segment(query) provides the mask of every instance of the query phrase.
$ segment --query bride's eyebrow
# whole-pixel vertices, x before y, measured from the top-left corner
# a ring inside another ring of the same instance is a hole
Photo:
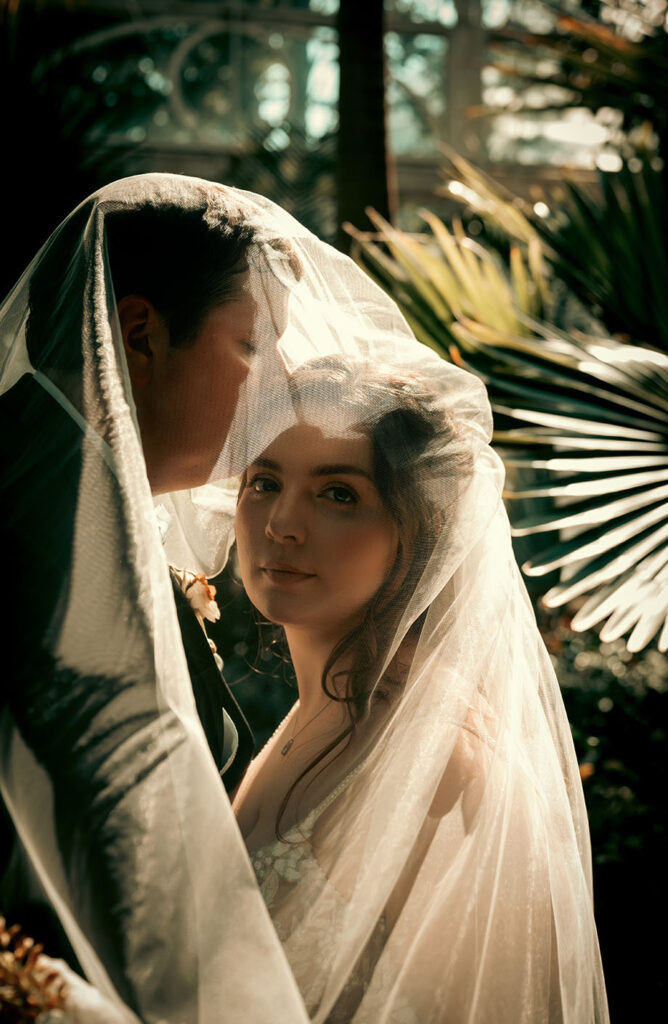
[[[273,460],[259,455],[250,465],[277,471],[280,471],[280,464]]]
[[[309,470],[309,475],[314,477],[323,476],[329,476],[341,474],[362,476],[374,483],[373,477],[363,468],[355,464],[339,463],[333,463],[316,466]],[[279,472],[281,471],[281,465],[276,461],[264,456],[260,456],[253,461],[252,465],[263,468]]]
[[[328,464],[315,467],[308,472],[312,476],[330,476],[340,474],[362,476],[374,483],[373,479],[369,473],[361,467],[353,464],[336,464]]]

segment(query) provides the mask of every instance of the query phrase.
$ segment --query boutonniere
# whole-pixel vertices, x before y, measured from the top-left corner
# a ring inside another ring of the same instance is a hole
[[[207,635],[205,621],[214,622],[220,620],[220,609],[215,599],[216,589],[203,574],[198,574],[185,569],[181,570],[170,565],[171,571],[179,584],[180,588],[187,598],[205,635],[217,666],[221,672],[224,664],[218,653],[214,641]]]
[[[215,599],[216,589],[203,574],[187,574],[192,577],[186,586],[184,591],[196,615],[200,618],[212,622],[220,620],[220,610]]]

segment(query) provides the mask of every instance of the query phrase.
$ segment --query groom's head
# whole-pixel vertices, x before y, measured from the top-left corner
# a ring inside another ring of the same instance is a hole
[[[30,279],[30,312],[26,328],[28,352],[33,366],[44,371],[77,402],[83,366],[96,367],[97,335],[101,321],[117,315],[151,487],[155,493],[198,486],[209,479],[229,431],[239,395],[258,341],[269,351],[285,329],[290,281],[298,281],[303,270],[290,242],[267,231],[261,218],[257,227],[250,224],[242,203],[234,207],[234,192],[179,179],[172,198],[173,182],[160,179],[156,192],[144,186],[137,202],[116,184],[119,199],[98,194],[82,204],[54,233],[34,264]],[[97,266],[100,223],[112,285],[101,291]],[[277,276],[274,271],[279,263],[283,269]]]
[[[251,290],[249,256],[254,237],[252,229],[242,221],[235,223],[206,211],[169,206],[149,207],[108,215],[106,225],[108,250],[118,315],[151,487],[155,493],[197,486],[208,480],[228,432],[237,403],[239,388],[248,373],[255,346],[254,330],[258,304]]]

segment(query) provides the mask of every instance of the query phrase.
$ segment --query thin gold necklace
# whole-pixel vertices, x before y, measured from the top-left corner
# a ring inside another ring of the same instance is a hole
[[[316,720],[329,705],[327,702],[324,706],[295,733],[297,714],[295,714],[292,733],[291,737],[287,741],[281,749],[279,753],[283,756],[286,756],[290,750],[296,738],[311,724]]]

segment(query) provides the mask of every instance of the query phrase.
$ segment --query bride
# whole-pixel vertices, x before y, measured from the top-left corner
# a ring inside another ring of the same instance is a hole
[[[243,585],[260,615],[281,627],[297,677],[299,699],[248,770],[233,803],[265,899],[313,1020],[334,1022],[532,1022],[590,1022],[607,1020],[591,905],[586,827],[576,766],[559,692],[514,563],[501,498],[502,471],[473,417],[486,411],[484,393],[452,367],[433,363],[428,374],[343,358],[323,358],[299,367],[287,381],[297,420],[254,459],[242,477],[236,516],[237,551]]]

